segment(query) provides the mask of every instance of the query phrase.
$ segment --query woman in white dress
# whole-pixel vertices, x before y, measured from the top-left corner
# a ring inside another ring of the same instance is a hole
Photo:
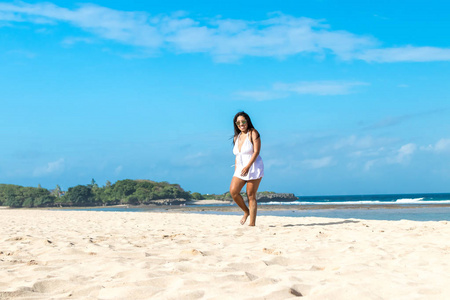
[[[261,180],[264,175],[264,167],[262,159],[259,155],[261,147],[261,140],[258,131],[254,128],[249,116],[244,112],[240,112],[235,115],[233,122],[234,124],[234,137],[233,141],[234,145],[233,152],[236,156],[235,163],[235,170],[230,187],[230,193],[233,199],[240,208],[244,211],[244,215],[240,222],[242,226],[250,215],[250,221],[249,226],[255,226],[257,210],[256,194]],[[249,204],[247,207],[240,193],[245,184],[247,184],[246,190]]]

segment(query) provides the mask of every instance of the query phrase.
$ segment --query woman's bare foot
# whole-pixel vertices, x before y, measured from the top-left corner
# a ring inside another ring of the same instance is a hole
[[[244,213],[244,215],[241,220],[240,223],[242,225],[244,225],[249,215],[249,213]]]

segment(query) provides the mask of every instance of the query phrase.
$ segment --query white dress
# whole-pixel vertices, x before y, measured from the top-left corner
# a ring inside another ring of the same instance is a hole
[[[239,141],[240,133],[237,138],[233,150],[233,154],[236,155],[236,168],[233,176],[241,179],[246,181],[258,179],[264,177],[264,165],[261,157],[258,155],[255,161],[251,166],[246,176],[241,176],[242,169],[247,165],[251,158],[254,152],[253,145],[249,137],[250,131],[249,131],[246,138],[241,147],[241,151],[239,153]]]

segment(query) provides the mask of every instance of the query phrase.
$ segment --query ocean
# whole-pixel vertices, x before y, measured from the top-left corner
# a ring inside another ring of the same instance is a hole
[[[264,215],[294,217],[311,217],[342,218],[347,219],[351,218],[373,220],[383,220],[396,221],[401,220],[424,221],[450,221],[450,193],[440,193],[438,194],[423,193],[419,194],[393,194],[371,195],[351,195],[329,196],[298,196],[299,200],[286,202],[274,202],[260,203],[260,205],[289,205],[291,209],[287,210],[265,211],[260,211],[258,215]],[[295,209],[295,205],[304,206],[308,206],[308,209]],[[324,205],[331,206],[333,208],[322,209]],[[436,206],[440,204],[449,206]],[[313,208],[317,205],[317,209]]]
[[[450,221],[450,193],[443,193],[439,194],[402,194],[380,195],[358,195],[336,196],[299,196],[299,200],[286,202],[262,202],[257,205],[262,206],[257,215],[263,215],[287,217],[318,217],[331,218],[379,220],[387,220],[392,221],[401,220],[424,221]],[[185,208],[200,208],[200,210],[187,210],[188,213],[235,215],[241,215],[241,212],[232,211],[228,211],[223,207],[238,206],[233,203],[232,204],[186,205]],[[157,208],[135,207],[106,207],[84,208],[85,210],[102,211],[120,211],[135,212],[158,211],[166,211],[170,207],[162,206]],[[277,209],[270,210],[270,206],[277,205]],[[280,206],[286,206],[286,209],[280,208]]]
[[[258,216],[302,217],[317,217],[328,218],[351,219],[376,220],[395,221],[405,220],[416,221],[450,221],[450,206],[442,207],[436,207],[425,206],[421,207],[415,207],[411,208],[407,207],[377,208],[370,207],[366,208],[362,207],[354,208],[343,208],[311,209],[264,210],[258,210]],[[242,212],[220,211],[216,211],[204,210],[206,211],[198,212],[192,211],[188,213],[212,214],[229,215],[242,215]]]
[[[450,204],[450,193],[432,194],[429,193],[425,194],[393,194],[371,195],[354,195],[332,196],[298,196],[300,200],[287,202],[274,202],[262,203],[268,205],[278,204],[291,205],[350,205],[354,204],[363,205],[361,204],[374,205],[381,204],[385,205],[394,204],[398,205],[437,204]]]

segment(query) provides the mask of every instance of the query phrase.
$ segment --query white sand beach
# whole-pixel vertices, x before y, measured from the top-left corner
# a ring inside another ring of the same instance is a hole
[[[450,222],[376,221],[318,218],[258,217],[256,227],[240,226],[240,216],[208,215],[182,213],[154,213],[27,210],[1,209],[0,214],[0,299],[294,299],[301,296],[305,299],[450,299]]]

